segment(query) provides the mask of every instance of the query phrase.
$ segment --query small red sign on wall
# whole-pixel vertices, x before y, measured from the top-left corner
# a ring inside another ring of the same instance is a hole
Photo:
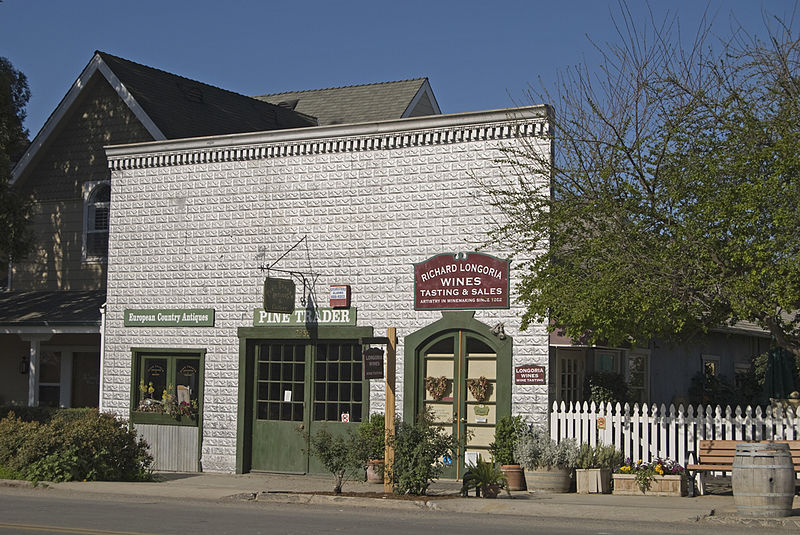
[[[351,289],[350,285],[330,285],[330,308],[349,308],[351,304]]]
[[[520,385],[542,385],[547,384],[547,379],[545,369],[543,366],[529,365],[524,365],[515,367],[515,384]]]
[[[429,309],[439,310],[456,309],[506,309],[510,307],[509,293],[509,262],[489,255],[474,253],[450,253],[437,255],[423,262],[414,265],[415,273],[415,310]]]

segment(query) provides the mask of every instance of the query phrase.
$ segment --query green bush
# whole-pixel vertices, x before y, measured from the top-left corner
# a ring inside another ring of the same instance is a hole
[[[424,495],[431,482],[440,476],[444,467],[442,460],[444,455],[452,455],[455,448],[455,438],[440,427],[433,425],[433,415],[428,411],[424,411],[414,424],[409,423],[398,419],[395,429],[395,436],[391,437],[394,447],[394,462],[389,468],[394,491],[399,494]]]
[[[628,386],[622,374],[611,372],[599,372],[588,375],[584,382],[584,398],[593,401],[598,404],[615,403],[625,404],[629,399],[629,393]]]
[[[525,426],[520,416],[511,417],[509,416],[503,416],[497,423],[495,430],[495,440],[489,446],[489,452],[494,461],[502,465],[508,465],[517,464],[514,454],[514,447],[518,437],[523,431]]]
[[[623,453],[616,448],[613,444],[603,445],[605,444],[598,444],[593,447],[588,444],[582,443],[578,455],[576,467],[582,469],[592,469],[597,468],[613,470],[617,468],[623,464],[624,458]]]
[[[365,448],[365,455],[368,460],[374,460],[383,459],[385,454],[385,417],[383,413],[377,413],[369,416],[369,419],[361,423],[358,427],[357,431],[363,447]]]
[[[0,466],[19,473],[26,479],[36,481],[98,480],[103,481],[139,481],[152,479],[150,467],[153,461],[147,450],[147,444],[123,423],[111,415],[99,413],[94,409],[89,411],[56,413],[48,423],[26,422],[12,414],[0,421]]]
[[[334,477],[334,494],[341,494],[344,483],[350,480],[360,477],[363,473],[365,462],[365,449],[359,436],[349,431],[343,435],[334,435],[323,427],[313,435],[305,435],[309,453],[318,458],[323,465]]]
[[[0,466],[0,480],[20,480],[25,478],[19,472]]]

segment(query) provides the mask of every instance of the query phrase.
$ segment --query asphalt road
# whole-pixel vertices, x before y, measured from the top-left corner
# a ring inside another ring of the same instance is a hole
[[[0,535],[52,534],[115,535],[173,535],[328,534],[342,533],[378,535],[423,533],[432,534],[486,535],[494,533],[627,535],[651,533],[721,535],[753,534],[753,527],[703,525],[686,522],[601,523],[590,519],[570,518],[569,511],[554,511],[550,518],[480,514],[456,514],[425,510],[409,511],[359,507],[293,505],[285,504],[230,501],[220,502],[186,501],[179,498],[171,499],[122,498],[115,496],[79,495],[66,496],[44,489],[0,489]],[[789,533],[758,529],[756,533]]]

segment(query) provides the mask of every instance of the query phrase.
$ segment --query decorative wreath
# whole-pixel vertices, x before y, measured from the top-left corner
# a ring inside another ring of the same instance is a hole
[[[447,390],[448,384],[448,378],[444,376],[436,377],[428,376],[425,380],[425,385],[426,389],[435,400],[442,400]]]
[[[478,402],[482,403],[488,399],[491,385],[485,376],[482,376],[477,379],[467,379],[466,385],[473,396]]]

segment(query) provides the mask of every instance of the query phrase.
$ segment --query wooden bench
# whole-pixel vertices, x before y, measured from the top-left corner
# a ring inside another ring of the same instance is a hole
[[[700,440],[697,452],[697,464],[687,464],[686,469],[691,480],[696,482],[696,489],[701,496],[704,492],[703,485],[703,475],[708,472],[732,472],[736,450],[736,444],[748,441],[740,440]],[[786,443],[789,445],[795,472],[800,472],[800,440],[788,441],[782,440],[760,442]],[[692,473],[696,473],[696,478]]]

